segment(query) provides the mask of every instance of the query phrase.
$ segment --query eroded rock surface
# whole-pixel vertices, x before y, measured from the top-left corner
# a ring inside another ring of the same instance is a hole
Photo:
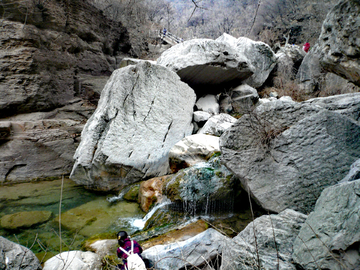
[[[360,148],[360,125],[352,119],[335,112],[330,111],[317,106],[292,102],[285,102],[277,100],[263,104],[256,109],[254,113],[242,116],[237,122],[220,137],[220,147],[222,154],[222,159],[230,170],[241,180],[243,185],[259,203],[265,209],[276,212],[280,212],[289,208],[305,213],[312,211],[317,200],[323,189],[339,182],[346,175],[351,164],[359,158]]]
[[[71,104],[54,110],[49,112],[37,112],[9,117],[0,122],[0,130],[2,130],[0,141],[0,182],[23,182],[33,180],[44,180],[70,173],[73,165],[73,155],[79,144],[81,132],[87,119],[91,116],[95,109],[94,105],[89,105],[79,99],[75,99]]]
[[[98,270],[102,269],[102,265],[100,256],[92,252],[88,251],[84,252],[85,251],[69,251],[67,252],[63,252],[53,257],[46,261],[43,270],[61,269],[76,270],[83,269],[94,270]]]
[[[321,33],[318,41],[321,52],[320,55],[320,63],[328,71],[335,73],[360,86],[360,44],[359,40],[360,32],[360,23],[359,19],[360,13],[360,3],[356,0],[342,0],[329,12],[323,24]]]
[[[42,110],[49,110],[66,105],[68,101],[77,96],[85,94],[79,85],[80,75],[85,74],[96,76],[110,75],[116,66],[117,57],[125,54],[131,48],[127,31],[121,24],[109,20],[98,10],[87,2],[81,1],[44,1],[40,5],[30,1],[15,1],[5,0],[0,7],[0,11],[3,15],[2,26],[0,30],[1,53],[0,58],[1,66],[0,101],[0,115],[5,116]]]

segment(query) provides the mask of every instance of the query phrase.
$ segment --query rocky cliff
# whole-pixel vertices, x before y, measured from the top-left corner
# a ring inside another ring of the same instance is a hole
[[[0,182],[40,179],[69,173],[72,165],[72,156],[78,144],[77,138],[84,124],[94,110],[101,91],[111,73],[131,48],[128,32],[120,23],[109,20],[101,12],[85,1],[76,0],[22,1],[1,1],[0,10],[2,17],[0,31],[0,134]]]
[[[71,99],[82,94],[79,85],[83,74],[88,74],[93,76],[110,75],[116,66],[118,57],[130,50],[130,45],[127,31],[121,24],[110,21],[104,17],[100,11],[83,1],[54,1],[41,1],[37,4],[33,1],[13,1],[5,0],[0,7],[0,11],[4,19],[0,31],[0,39],[2,50],[1,56],[0,115],[5,116],[36,111],[48,110],[65,105]]]

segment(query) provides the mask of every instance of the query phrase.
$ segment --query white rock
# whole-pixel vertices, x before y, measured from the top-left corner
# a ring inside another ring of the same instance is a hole
[[[223,133],[234,124],[237,120],[237,119],[227,114],[221,113],[221,114],[211,117],[205,124],[198,132],[198,134],[207,134],[217,136],[221,136],[222,132]]]
[[[196,122],[200,122],[207,121],[211,116],[211,114],[207,112],[201,111],[195,111],[194,114],[194,121]]]
[[[69,270],[101,270],[102,265],[100,256],[94,253],[89,251],[85,252],[81,251],[70,251],[68,252],[63,252],[53,257],[46,261],[43,270],[60,270],[64,269]]]
[[[171,149],[169,153],[170,165],[171,168],[174,168],[172,172],[177,171],[178,166],[173,165],[175,164],[181,164],[181,167],[189,167],[195,165],[196,163],[203,162],[207,160],[216,152],[220,152],[219,143],[219,137],[209,135],[201,134],[196,134],[194,135],[188,136],[183,139],[174,145]]]
[[[206,95],[206,96],[199,98],[199,100],[195,104],[198,109],[199,110],[207,112],[213,115],[215,114],[219,114],[220,107],[215,95]]]

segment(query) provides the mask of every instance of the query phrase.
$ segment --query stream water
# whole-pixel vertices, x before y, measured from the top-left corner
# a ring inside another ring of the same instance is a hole
[[[246,202],[236,202],[235,210],[233,199],[220,202],[207,202],[202,206],[192,207],[189,212],[189,201],[182,204],[170,204],[170,200],[156,206],[146,215],[140,208],[138,203],[122,200],[122,194],[106,195],[92,192],[77,185],[69,179],[18,184],[10,186],[0,186],[0,219],[7,215],[23,212],[36,211],[51,211],[52,215],[49,221],[29,228],[22,228],[15,230],[7,230],[0,227],[0,234],[10,240],[30,248],[42,262],[62,251],[71,250],[79,250],[86,239],[114,239],[116,234],[120,230],[125,230],[131,235],[148,229],[143,226],[154,226],[153,232],[148,231],[138,240],[145,240],[150,234],[159,235],[166,232],[167,226],[185,224],[193,221],[195,217],[208,221],[219,228],[230,228],[227,234],[242,230],[252,219],[250,210]],[[262,213],[255,213],[256,217]],[[197,210],[202,207],[202,211]]]
[[[130,234],[138,230],[143,226],[145,213],[141,211],[138,204],[121,200],[109,199],[109,195],[105,195],[91,192],[76,184],[72,181],[68,179],[64,179],[62,197],[61,192],[62,180],[28,183],[23,183],[10,186],[0,186],[0,218],[6,215],[22,212],[35,211],[52,211],[52,217],[48,222],[29,228],[23,228],[15,230],[6,230],[0,227],[0,234],[10,240],[31,248],[33,252],[39,255],[44,254],[47,258],[60,252],[60,231],[62,240],[61,247],[62,251],[70,249],[75,250],[80,249],[83,241],[91,237],[95,237],[99,235],[106,235],[110,238],[115,238],[116,231],[123,230],[127,230]],[[61,197],[61,226],[59,226],[59,221],[60,199]]]

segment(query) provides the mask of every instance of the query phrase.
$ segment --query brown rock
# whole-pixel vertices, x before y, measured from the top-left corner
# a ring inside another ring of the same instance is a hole
[[[151,207],[154,203],[159,203],[163,200],[162,190],[163,184],[172,176],[162,176],[160,177],[155,177],[141,183],[139,193],[139,198],[140,206],[143,211],[148,212]]]

